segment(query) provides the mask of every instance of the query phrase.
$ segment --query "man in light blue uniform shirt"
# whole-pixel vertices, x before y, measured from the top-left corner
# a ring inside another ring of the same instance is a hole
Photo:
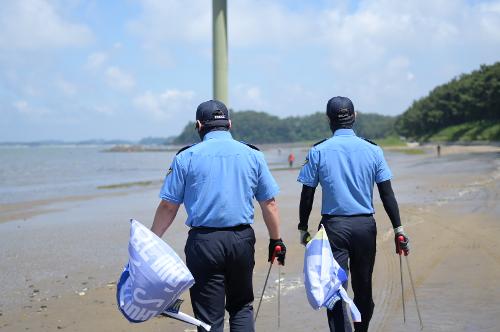
[[[333,97],[327,104],[327,115],[333,136],[316,144],[309,152],[297,180],[303,184],[301,196],[299,216],[300,220],[298,227],[302,244],[306,244],[310,236],[308,232],[308,221],[313,203],[315,189],[319,183],[322,188],[321,224],[323,224],[329,238],[334,257],[346,272],[350,271],[355,303],[362,316],[362,322],[354,323],[355,331],[367,331],[374,307],[372,296],[372,275],[375,258],[377,229],[374,218],[373,197],[373,187],[376,182],[385,209],[389,216],[395,232],[396,252],[403,250],[406,256],[409,252],[408,238],[401,225],[398,206],[391,185],[392,174],[385,160],[382,149],[373,142],[357,137],[352,128],[355,120],[355,114],[352,101],[345,97]],[[327,314],[330,331],[352,331],[344,304],[339,300],[331,310],[327,310]],[[399,236],[403,236],[404,242],[397,241]]]
[[[280,237],[278,209],[274,198],[280,190],[270,172],[263,155],[256,147],[233,140],[229,131],[231,124],[226,106],[221,101],[211,100],[199,105],[196,114],[196,128],[203,142],[181,149],[177,154],[166,176],[160,195],[161,200],[153,222],[152,231],[161,237],[173,221],[180,205],[184,203],[188,217],[185,224],[191,228],[185,248],[186,262],[195,280],[195,284],[190,290],[192,304],[195,317],[213,326],[211,331],[223,331],[225,309],[229,312],[230,331],[254,331],[252,278],[254,263],[254,253],[255,235],[251,227],[254,217],[253,197],[259,202],[270,237],[268,261],[277,246],[282,248],[277,258],[280,265],[284,265],[286,248]]]

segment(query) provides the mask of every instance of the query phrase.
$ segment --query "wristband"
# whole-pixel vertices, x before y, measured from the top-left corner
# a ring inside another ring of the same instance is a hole
[[[403,226],[399,226],[395,228],[394,229],[394,233],[396,234],[400,233],[404,233],[404,229]]]

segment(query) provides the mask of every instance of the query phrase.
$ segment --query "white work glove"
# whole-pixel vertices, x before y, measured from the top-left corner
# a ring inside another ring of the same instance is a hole
[[[304,230],[299,230],[299,241],[302,245],[306,246],[309,241],[311,240],[311,236],[309,232]]]

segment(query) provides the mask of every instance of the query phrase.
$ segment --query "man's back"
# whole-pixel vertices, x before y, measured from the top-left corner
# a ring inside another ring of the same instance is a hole
[[[182,178],[185,184],[184,191],[175,193],[169,193],[169,188],[164,188],[165,198],[170,199],[172,195],[179,202],[184,202],[188,215],[187,225],[197,227],[227,227],[253,223],[253,203],[251,199],[255,196],[259,201],[274,197],[277,192],[277,185],[270,178],[270,173],[265,165],[265,161],[262,153],[240,142],[233,140],[229,132],[225,131],[215,131],[207,134],[203,141],[179,153],[174,160],[172,174],[174,182],[176,177]]]
[[[370,214],[374,213],[372,201],[374,182],[378,183],[390,179],[392,175],[384,159],[382,150],[376,145],[356,136],[351,129],[341,129],[336,131],[333,137],[313,147],[309,153],[308,158],[299,176],[299,181],[311,187],[316,187],[319,182],[323,191],[322,214],[329,215],[347,215]]]

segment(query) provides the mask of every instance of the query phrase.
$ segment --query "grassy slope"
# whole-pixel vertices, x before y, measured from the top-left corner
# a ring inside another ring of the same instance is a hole
[[[402,140],[399,136],[388,136],[388,137],[372,140],[378,145],[384,147],[399,147],[406,146],[406,142]]]
[[[424,140],[433,142],[442,141],[457,141],[461,142],[476,141],[500,141],[500,124],[492,121],[477,121],[475,122],[470,122],[445,128],[434,134],[428,137],[425,137]]]

